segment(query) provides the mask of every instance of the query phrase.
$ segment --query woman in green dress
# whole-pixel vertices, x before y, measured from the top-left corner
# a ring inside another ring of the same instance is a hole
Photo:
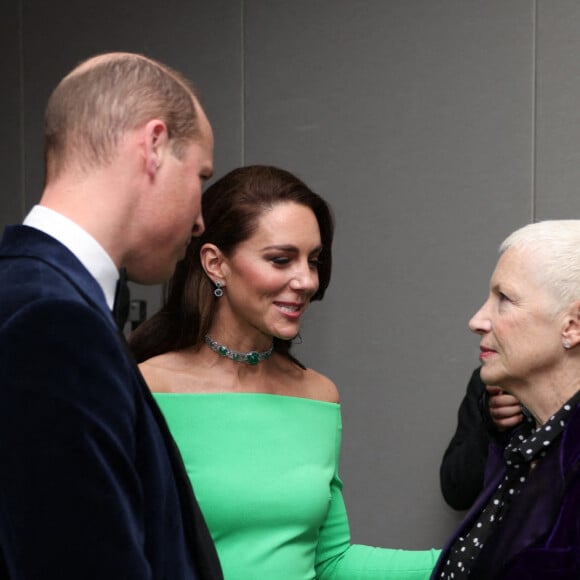
[[[437,559],[439,550],[409,551],[350,544],[349,528],[338,470],[341,439],[341,412],[336,384],[318,372],[304,367],[290,352],[291,342],[299,334],[300,319],[312,300],[321,300],[330,281],[333,220],[328,204],[292,174],[270,166],[253,166],[234,170],[212,185],[201,198],[206,231],[191,243],[184,261],[180,263],[171,281],[163,309],[136,330],[130,342],[144,376],[166,418],[177,443],[218,552],[226,580],[398,579],[428,579]]]

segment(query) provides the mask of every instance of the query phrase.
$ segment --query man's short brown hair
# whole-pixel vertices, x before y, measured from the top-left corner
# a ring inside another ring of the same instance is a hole
[[[179,158],[183,153],[185,146],[199,136],[197,97],[193,88],[183,76],[165,65],[141,55],[129,53],[111,53],[94,57],[82,63],[61,81],[50,97],[45,114],[45,157],[47,182],[56,177],[72,161],[84,170],[105,165],[111,162],[122,136],[152,119],[160,119],[166,123],[173,153]]]

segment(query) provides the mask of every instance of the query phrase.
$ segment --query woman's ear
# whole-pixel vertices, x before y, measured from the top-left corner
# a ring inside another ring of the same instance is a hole
[[[562,334],[562,339],[564,348],[569,349],[574,347],[580,344],[580,301],[575,301],[570,306],[566,314],[565,321],[565,325]]]
[[[224,281],[225,273],[224,269],[225,261],[225,257],[219,248],[215,244],[209,243],[202,244],[200,251],[200,260],[203,268],[210,279],[214,282],[219,281],[224,286]]]

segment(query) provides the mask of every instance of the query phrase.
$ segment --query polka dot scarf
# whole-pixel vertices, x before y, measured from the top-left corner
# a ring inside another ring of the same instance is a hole
[[[580,391],[571,399],[541,427],[535,429],[531,419],[514,435],[504,450],[504,459],[507,474],[496,490],[468,533],[459,537],[449,551],[449,555],[440,575],[441,579],[458,580],[468,577],[471,569],[486,541],[505,516],[513,498],[518,495],[528,476],[532,465],[544,457],[549,447],[563,432],[571,412],[580,402]]]

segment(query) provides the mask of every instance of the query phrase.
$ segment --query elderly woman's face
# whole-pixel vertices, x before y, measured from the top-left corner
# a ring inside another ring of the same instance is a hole
[[[489,298],[470,321],[469,326],[472,331],[481,335],[480,348],[480,359],[482,363],[481,376],[486,383],[507,387],[511,384],[524,383],[550,374],[564,358],[562,343],[563,316],[554,316],[554,300],[536,274],[539,266],[529,254],[510,247],[500,258],[491,279]]]

